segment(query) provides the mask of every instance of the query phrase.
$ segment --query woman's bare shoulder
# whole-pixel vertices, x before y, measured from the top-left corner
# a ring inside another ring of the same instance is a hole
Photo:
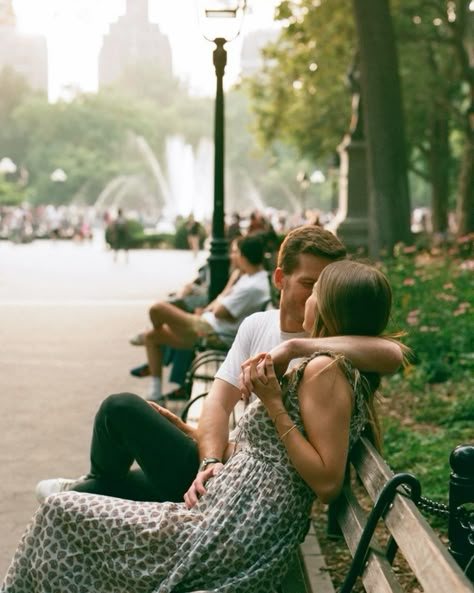
[[[339,355],[332,356],[328,354],[321,354],[311,359],[306,366],[302,381],[307,384],[313,384],[316,382],[319,384],[325,383],[326,385],[333,384],[336,380],[340,385],[340,380],[342,379],[344,383],[347,383],[347,379],[343,370],[343,356]]]

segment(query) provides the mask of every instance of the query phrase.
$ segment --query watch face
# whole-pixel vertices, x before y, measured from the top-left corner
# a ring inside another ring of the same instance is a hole
[[[220,463],[220,460],[219,460],[215,458],[204,458],[201,463],[200,466],[199,470],[202,471],[204,471],[208,465],[215,463]]]

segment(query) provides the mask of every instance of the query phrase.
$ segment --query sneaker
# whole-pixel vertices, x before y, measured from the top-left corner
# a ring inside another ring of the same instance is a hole
[[[129,343],[132,345],[137,346],[144,346],[145,344],[145,333],[141,332],[129,339]]]
[[[42,503],[48,496],[62,492],[71,490],[77,483],[83,480],[87,476],[83,476],[75,479],[60,478],[43,480],[37,484],[35,492],[38,502]]]
[[[150,375],[150,370],[149,366],[146,362],[145,364],[141,365],[130,370],[130,374],[133,376],[138,377],[145,377]]]
[[[174,401],[185,400],[189,399],[189,395],[187,391],[184,387],[178,387],[178,388],[172,391],[164,396],[166,399]]]

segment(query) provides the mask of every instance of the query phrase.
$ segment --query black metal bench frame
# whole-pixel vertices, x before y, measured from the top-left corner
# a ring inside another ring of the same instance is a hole
[[[339,499],[330,507],[329,529],[336,535],[335,524],[340,529],[353,559],[344,581],[338,593],[350,593],[359,577],[367,593],[402,593],[403,589],[392,566],[397,550],[404,557],[425,593],[473,593],[474,589],[469,580],[417,508],[421,495],[421,485],[413,475],[405,473],[394,474],[368,440],[363,437],[356,445],[351,456],[348,478]],[[373,503],[371,511],[365,512],[354,487],[356,481]],[[387,545],[382,546],[375,535],[375,530],[380,524],[388,535]]]

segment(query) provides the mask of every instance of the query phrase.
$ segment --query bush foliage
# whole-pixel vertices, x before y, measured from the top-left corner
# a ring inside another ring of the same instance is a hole
[[[413,472],[420,480],[425,494],[442,502],[447,502],[449,474],[449,454],[460,443],[473,443],[474,409],[474,326],[473,303],[474,268],[473,249],[474,235],[459,239],[447,247],[420,251],[412,247],[399,246],[395,257],[381,264],[391,283],[394,297],[391,330],[407,330],[403,341],[413,350],[408,365],[382,383],[381,415],[385,433],[384,455],[394,470]]]

